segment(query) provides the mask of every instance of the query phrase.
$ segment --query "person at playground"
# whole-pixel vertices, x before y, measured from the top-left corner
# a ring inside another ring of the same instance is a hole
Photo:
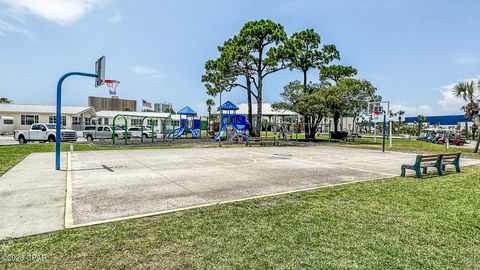
[[[235,136],[234,140],[238,143],[242,143],[243,139],[244,132],[240,130],[237,133],[236,131],[234,138]]]
[[[280,126],[279,132],[281,137],[281,138],[285,140],[286,138],[286,134],[285,130],[283,126]]]
[[[226,128],[227,136],[227,143],[232,143],[233,141],[234,133],[232,128],[229,124]]]

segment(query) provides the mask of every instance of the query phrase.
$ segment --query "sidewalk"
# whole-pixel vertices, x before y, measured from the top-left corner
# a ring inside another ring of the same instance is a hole
[[[38,234],[63,229],[64,225],[65,183],[66,171],[54,171],[54,163],[55,153],[34,153],[29,156],[10,170],[0,178],[0,240],[12,237],[20,237],[34,234]],[[62,153],[62,168],[65,168],[66,153]]]

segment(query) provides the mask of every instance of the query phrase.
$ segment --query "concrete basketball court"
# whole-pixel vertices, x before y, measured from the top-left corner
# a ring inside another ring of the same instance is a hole
[[[324,146],[305,147],[267,147],[164,149],[74,152],[61,158],[66,171],[57,172],[53,170],[54,153],[37,153],[30,156],[0,178],[0,207],[2,217],[0,223],[0,238],[16,237],[73,227],[157,214],[184,209],[262,196],[387,177],[399,176],[401,163],[413,163],[416,154],[392,152],[382,153],[378,151]],[[480,160],[462,159],[462,165],[480,164]]]

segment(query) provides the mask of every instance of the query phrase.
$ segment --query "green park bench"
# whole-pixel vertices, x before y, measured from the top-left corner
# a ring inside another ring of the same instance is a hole
[[[246,146],[251,146],[255,144],[259,144],[261,146],[265,146],[270,145],[275,146],[277,145],[277,141],[276,137],[269,136],[267,137],[249,137],[247,141],[246,142]]]
[[[449,154],[443,154],[442,159],[442,171],[443,175],[445,173],[446,165],[452,165],[454,166],[457,173],[461,172],[460,161],[461,153],[451,153]]]
[[[422,169],[424,174],[428,173],[426,172],[428,167],[436,168],[438,175],[444,175],[445,171],[447,165],[452,165],[456,167],[456,172],[460,172],[460,159],[461,153],[454,153],[450,154],[446,154],[426,155],[417,155],[415,163],[413,165],[405,164],[401,165],[401,176],[405,178],[406,170],[414,170],[417,178],[422,178]]]

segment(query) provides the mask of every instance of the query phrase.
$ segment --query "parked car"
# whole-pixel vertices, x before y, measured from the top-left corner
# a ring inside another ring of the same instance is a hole
[[[151,130],[150,128],[144,127],[143,130],[143,135],[142,132],[142,128],[140,127],[132,127],[127,130],[131,133],[132,138],[139,138],[143,137],[145,139],[151,138],[156,136],[156,133]]]
[[[97,126],[91,125],[93,126],[87,126],[85,127],[83,133],[83,137],[88,140],[86,141],[91,141],[101,139],[112,139],[113,129],[111,126],[105,125],[95,125]],[[124,137],[125,131],[119,127],[116,127],[115,130],[115,135],[114,135],[116,139],[123,139]],[[131,133],[127,131],[127,138],[131,138]]]
[[[459,138],[453,138],[455,139],[450,139],[449,143],[457,146],[462,146],[466,143],[465,139]]]
[[[56,124],[50,124],[38,123],[31,125],[30,130],[15,130],[14,135],[15,140],[18,140],[21,145],[25,143],[34,141],[47,142],[56,142]],[[61,141],[77,141],[77,135],[76,131],[72,130],[64,129],[62,126],[61,131]]]

